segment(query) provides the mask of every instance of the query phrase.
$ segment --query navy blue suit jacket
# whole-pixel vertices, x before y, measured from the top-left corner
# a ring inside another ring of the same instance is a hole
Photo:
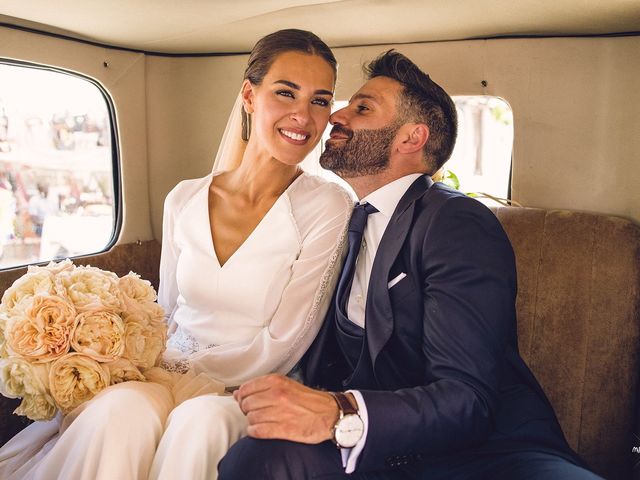
[[[568,446],[547,398],[518,353],[515,306],[516,274],[514,253],[502,226],[490,210],[475,200],[423,176],[414,182],[400,201],[381,240],[372,269],[367,298],[365,340],[356,374],[349,369],[336,342],[334,312],[331,308],[318,336],[303,360],[303,371],[307,385],[330,390],[360,389],[364,397],[369,415],[368,437],[358,464],[358,470],[380,469],[425,458],[471,453],[486,454],[523,450],[538,450],[554,452],[576,463],[582,463]],[[389,289],[388,282],[402,273],[408,275]]]

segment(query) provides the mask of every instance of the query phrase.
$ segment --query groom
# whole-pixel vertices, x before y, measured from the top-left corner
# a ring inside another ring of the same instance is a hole
[[[480,203],[429,179],[450,156],[456,137],[456,109],[448,94],[407,58],[391,50],[368,65],[368,81],[351,99],[348,106],[332,115],[333,128],[320,162],[350,183],[360,199],[350,222],[348,253],[325,324],[304,359],[303,370],[308,387],[276,374],[258,378],[242,385],[235,395],[249,422],[248,437],[237,442],[218,466],[221,480],[330,478],[423,479],[595,479],[567,444],[547,398],[518,353],[515,315],[516,273],[512,248],[496,217]]]

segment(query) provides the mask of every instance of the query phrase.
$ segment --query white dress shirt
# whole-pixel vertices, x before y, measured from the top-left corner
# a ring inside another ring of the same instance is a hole
[[[362,245],[357,260],[353,282],[348,301],[347,312],[349,320],[364,328],[366,327],[365,310],[370,276],[374,259],[382,237],[401,198],[406,192],[410,186],[421,174],[415,174],[407,175],[381,187],[360,200],[360,203],[370,203],[379,211],[369,215],[364,232]],[[354,472],[358,458],[364,447],[368,431],[368,416],[366,406],[362,396],[359,391],[350,391],[354,396],[358,404],[359,413],[364,423],[364,433],[359,442],[352,449],[341,449],[343,465],[347,474]]]

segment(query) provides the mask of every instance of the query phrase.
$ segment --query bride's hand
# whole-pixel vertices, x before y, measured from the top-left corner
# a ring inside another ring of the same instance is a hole
[[[316,444],[331,439],[333,435],[332,429],[336,422],[339,414],[336,402],[329,393],[312,389],[281,375],[267,375],[247,382],[234,392],[234,396],[249,422],[248,435],[255,438],[266,439],[279,439],[311,444]]]

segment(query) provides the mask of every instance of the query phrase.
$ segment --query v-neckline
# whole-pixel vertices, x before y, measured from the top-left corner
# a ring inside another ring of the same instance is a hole
[[[214,172],[211,176],[211,180],[207,184],[205,199],[205,210],[207,217],[206,225],[208,226],[209,243],[212,255],[217,265],[221,270],[236,257],[237,257],[240,251],[244,249],[246,244],[250,242],[257,232],[265,222],[265,221],[282,201],[288,192],[307,172],[302,171],[293,181],[279,196],[249,234],[227,259],[224,263],[221,263],[216,250],[213,235],[209,205],[209,192],[213,178],[223,172]]]

